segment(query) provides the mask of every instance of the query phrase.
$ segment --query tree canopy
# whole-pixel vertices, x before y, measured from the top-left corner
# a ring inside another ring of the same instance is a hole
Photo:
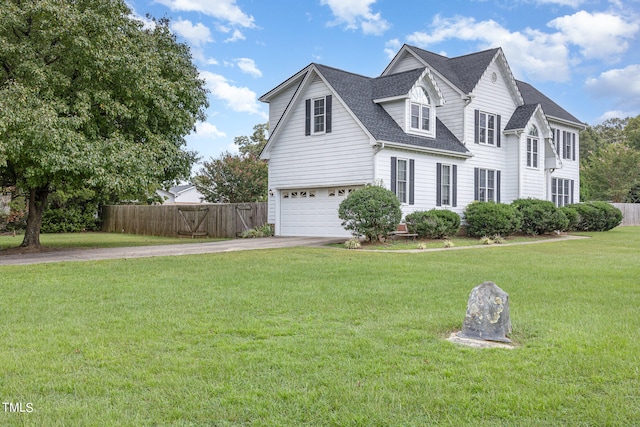
[[[581,200],[600,200],[618,202],[637,202],[640,183],[640,116],[622,119],[617,118],[609,119],[598,125],[588,127],[580,134]]]
[[[216,159],[212,158],[204,162],[203,166],[193,181],[199,191],[205,196],[205,200],[212,203],[238,203],[267,201],[268,175],[268,165],[259,156],[267,141],[268,124],[259,124],[253,127],[254,133],[250,136],[240,136],[234,138],[234,142],[239,148],[239,154],[235,155],[228,152],[223,153]]]
[[[0,24],[0,177],[4,184],[13,184],[25,191],[29,198],[29,213],[23,246],[39,246],[39,233],[42,214],[48,195],[57,188],[99,188],[118,194],[136,195],[155,190],[166,180],[186,179],[197,155],[185,150],[185,137],[194,127],[196,121],[203,120],[207,101],[207,92],[186,45],[177,42],[166,20],[154,20],[150,29],[131,17],[131,12],[123,0],[42,0],[30,1],[8,0],[3,3]]]

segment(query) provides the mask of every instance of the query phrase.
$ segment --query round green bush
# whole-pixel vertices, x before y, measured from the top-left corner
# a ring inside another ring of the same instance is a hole
[[[574,209],[578,212],[580,219],[575,230],[584,231],[607,231],[619,225],[622,221],[622,212],[617,208],[606,202],[597,201],[588,202],[570,205],[570,207]]]
[[[530,235],[539,235],[551,233],[555,231],[566,231],[569,224],[568,218],[550,201],[529,198],[527,199],[519,199],[512,202],[512,204],[519,213],[521,221],[521,225],[520,230],[524,233]]]
[[[433,239],[439,239],[455,235],[459,232],[461,219],[457,213],[447,210],[432,209],[428,211],[417,211],[407,215],[405,219],[409,233],[414,233],[421,237]]]
[[[380,186],[368,186],[356,190],[349,194],[346,199],[342,201],[339,207],[339,218],[343,220],[342,224],[345,229],[351,231],[355,237],[365,236],[369,241],[376,241],[381,237],[386,236],[397,229],[402,217],[399,200],[393,192]]]
[[[470,236],[475,237],[492,236],[499,235],[505,237],[519,230],[520,226],[520,219],[518,213],[514,207],[510,205],[491,202],[480,202],[476,201],[468,205],[465,211],[465,223],[466,233]]]
[[[557,209],[564,214],[568,221],[567,228],[563,231],[572,231],[576,230],[580,220],[580,216],[577,210],[570,206],[564,206]]]

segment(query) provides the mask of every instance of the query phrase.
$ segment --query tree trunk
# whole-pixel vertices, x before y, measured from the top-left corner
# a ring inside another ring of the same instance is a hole
[[[43,215],[49,193],[49,189],[46,187],[42,188],[31,189],[29,197],[27,223],[24,238],[21,247],[36,248],[40,247],[40,232]]]

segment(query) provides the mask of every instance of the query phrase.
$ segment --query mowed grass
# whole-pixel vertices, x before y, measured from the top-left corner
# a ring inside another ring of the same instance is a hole
[[[623,426],[640,425],[640,227],[625,227],[580,240],[519,246],[493,246],[467,250],[420,253],[386,253],[315,248],[238,252],[196,256],[0,267],[2,294],[0,301],[0,394],[4,402],[32,403],[33,413],[0,413],[0,425],[95,426],[371,426],[485,425],[498,426]],[[462,325],[469,291],[484,280],[493,280],[509,294],[515,349],[474,349],[456,346],[443,339]]]
[[[50,248],[104,248],[134,246],[160,245],[186,243],[194,243],[206,241],[217,241],[226,239],[206,238],[202,238],[194,239],[136,235],[119,233],[87,232],[85,233],[61,233],[41,234],[40,239],[42,245]],[[22,243],[24,235],[4,235],[0,237],[0,250],[16,247]]]

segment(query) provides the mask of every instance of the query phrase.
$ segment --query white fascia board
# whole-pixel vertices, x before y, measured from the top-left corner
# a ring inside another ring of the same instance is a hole
[[[378,141],[385,148],[393,148],[411,151],[433,154],[441,156],[445,156],[459,158],[470,158],[474,156],[472,153],[462,153],[454,152],[446,150],[441,150],[427,147],[423,147],[394,142],[382,141]]]
[[[587,128],[587,127],[588,126],[583,123],[579,123],[556,117],[548,115],[547,116],[548,120],[556,122],[559,122],[560,124],[576,128],[583,130]]]

